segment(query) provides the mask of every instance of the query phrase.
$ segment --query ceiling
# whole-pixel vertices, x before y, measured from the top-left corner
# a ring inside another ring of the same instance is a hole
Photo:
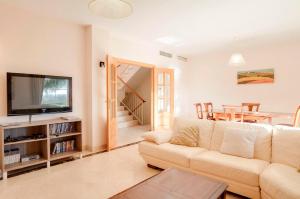
[[[109,30],[113,33],[152,43],[166,49],[170,49],[181,55],[187,56],[230,43],[234,41],[234,37],[238,37],[239,40],[247,40],[252,38],[263,37],[294,32],[300,32],[300,0],[126,0],[132,3],[134,11],[132,15],[126,18],[117,20],[107,19],[93,15],[89,12],[88,7],[89,0],[0,0],[2,2],[23,8],[39,14],[66,20],[82,24],[94,24],[98,26]],[[167,39],[170,44],[162,44],[158,41],[163,39]]]

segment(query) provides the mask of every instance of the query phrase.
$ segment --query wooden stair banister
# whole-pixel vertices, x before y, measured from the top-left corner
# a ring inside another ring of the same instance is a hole
[[[129,114],[131,114],[137,119],[139,123],[143,125],[144,123],[144,117],[143,112],[144,107],[143,106],[146,101],[143,97],[142,97],[131,87],[119,76],[118,75],[118,79],[130,92],[130,94],[125,94],[125,96],[123,100],[119,102],[131,113]]]
[[[118,80],[120,80],[130,91],[134,93],[134,95],[135,95],[144,102],[146,102],[138,93],[125,82],[122,78],[118,76],[118,78],[117,76]]]

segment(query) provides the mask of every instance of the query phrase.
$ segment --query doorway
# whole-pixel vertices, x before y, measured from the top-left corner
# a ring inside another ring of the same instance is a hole
[[[153,113],[154,105],[154,70],[155,66],[148,64],[107,56],[106,64],[107,78],[107,149],[109,150],[124,145],[131,144],[128,142],[137,142],[141,140],[141,131],[144,132],[154,129],[154,111]],[[150,94],[150,100],[147,100],[139,94],[137,93],[135,88],[139,88],[138,83],[133,82],[130,87],[130,80],[139,70],[143,74],[150,75],[150,85],[147,87],[150,88],[150,93],[147,90],[148,98]],[[129,134],[132,127],[130,125],[138,126],[139,128],[135,128],[135,133]],[[151,108],[147,115],[144,115],[146,105]],[[118,132],[121,128],[121,134]],[[129,119],[129,123],[125,121]],[[127,129],[122,129],[123,126]],[[147,125],[143,125],[147,122]]]
[[[135,65],[125,64],[120,64],[117,68],[117,134],[116,139],[117,137],[116,145],[117,147],[139,142],[142,141],[142,134],[146,132],[151,130],[151,108],[152,100],[151,96],[152,92],[151,91],[153,88],[151,78],[152,80],[152,68],[139,66]]]
[[[140,127],[141,129],[136,131],[139,136],[139,140],[136,140],[136,142],[140,141],[140,131],[144,132],[150,130],[154,130],[160,128],[169,128],[171,124],[171,118],[173,117],[174,95],[174,73],[173,69],[163,68],[158,68],[154,65],[107,56],[106,62],[107,80],[107,151],[125,144],[126,145],[131,143],[120,143],[119,138],[118,137],[122,136],[122,130],[120,131],[123,122],[127,120],[129,124],[124,124],[125,127],[131,128],[131,125]],[[150,82],[143,84],[149,86],[144,89],[139,85],[142,81],[139,83],[134,83],[139,78],[133,78],[132,83],[130,79],[140,72],[147,76],[138,75],[140,79],[149,78],[146,74],[150,75]],[[137,92],[138,86],[141,92],[146,91],[147,95],[150,95],[150,99],[146,100],[147,97]],[[128,138],[129,142],[131,140],[135,141],[134,133],[131,133],[134,139]],[[130,133],[132,129],[128,129],[124,132]],[[148,115],[144,115],[146,111]],[[122,75],[123,71],[125,75]]]

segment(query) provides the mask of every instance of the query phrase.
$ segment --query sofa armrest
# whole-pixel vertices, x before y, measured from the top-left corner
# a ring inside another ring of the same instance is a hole
[[[145,141],[152,142],[157,144],[161,144],[169,142],[173,134],[173,132],[171,131],[149,131],[151,132],[147,132],[142,135],[142,137],[143,137]]]

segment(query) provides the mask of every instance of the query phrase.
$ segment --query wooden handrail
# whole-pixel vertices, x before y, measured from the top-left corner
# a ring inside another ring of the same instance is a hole
[[[135,113],[135,112],[130,109],[124,102],[119,102],[135,117],[140,123],[143,123],[143,120],[138,117]]]
[[[140,104],[133,109],[133,112],[139,108],[143,103],[142,101]]]
[[[140,99],[141,99],[144,104],[146,101],[133,89],[120,77],[119,76],[117,77],[130,91]]]

